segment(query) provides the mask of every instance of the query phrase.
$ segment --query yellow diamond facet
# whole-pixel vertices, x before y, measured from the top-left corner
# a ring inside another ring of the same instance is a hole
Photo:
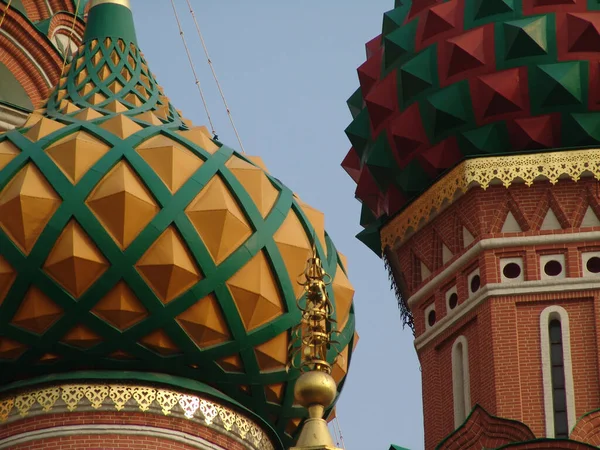
[[[78,131],[54,143],[46,150],[49,155],[73,184],[76,184],[95,163],[110,150],[110,146],[106,144],[98,139],[83,131]]]
[[[80,297],[105,271],[108,267],[108,262],[89,237],[75,220],[71,220],[62,233],[45,263],[44,268],[57,282],[76,298]]]
[[[23,168],[8,184],[0,193],[0,226],[25,253],[29,253],[41,233],[61,202],[60,198],[34,164],[30,163]]]
[[[141,258],[136,266],[139,271],[156,293],[162,302],[168,303],[202,279],[202,276],[178,232],[171,226],[164,232]]]
[[[90,195],[87,202],[90,208],[107,229],[115,240],[122,248],[126,248],[148,224],[159,211],[159,207],[133,170],[126,162],[121,161],[113,169],[97,186]]]
[[[252,230],[239,206],[219,176],[215,176],[201,191],[185,210],[187,214],[217,264],[222,262],[251,236]]]

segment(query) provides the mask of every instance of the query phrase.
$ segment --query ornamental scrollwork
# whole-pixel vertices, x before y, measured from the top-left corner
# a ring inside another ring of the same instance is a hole
[[[127,410],[136,410],[167,415],[177,414],[181,417],[202,421],[209,427],[218,427],[249,443],[258,450],[275,450],[268,437],[257,424],[237,412],[206,399],[193,395],[179,393],[170,389],[164,389],[156,387],[109,384],[65,384],[26,392],[0,399],[0,424],[36,413],[36,414],[62,410],[75,411],[79,408],[86,408],[122,411]]]
[[[450,205],[460,196],[473,187],[480,187],[485,190],[491,185],[498,183],[507,188],[514,183],[523,183],[528,187],[541,180],[556,184],[562,177],[577,182],[583,176],[590,175],[600,181],[600,150],[593,149],[518,155],[510,155],[498,157],[478,158],[465,161],[449,172],[381,229],[382,250],[406,239],[409,231],[415,232],[420,229],[443,208]]]

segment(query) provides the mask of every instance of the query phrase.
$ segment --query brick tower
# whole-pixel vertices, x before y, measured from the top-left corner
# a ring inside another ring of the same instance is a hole
[[[544,1],[540,0],[397,0],[395,8],[384,15],[382,34],[367,44],[367,60],[358,70],[360,89],[347,101],[354,119],[346,132],[353,146],[342,165],[357,183],[356,196],[363,204],[360,239],[385,259],[394,282],[404,323],[412,327],[422,370],[425,449],[550,448],[588,449],[600,445],[599,322],[600,295],[600,87],[600,2],[593,0]]]
[[[76,0],[0,0],[0,132],[23,125],[31,112],[40,107],[58,81],[65,65],[81,43],[84,29],[85,2]]]
[[[243,155],[215,140],[205,127],[192,125],[169,100],[139,49],[129,0],[91,0],[81,45],[47,97],[22,126],[0,134],[0,448],[13,450],[136,449],[284,450],[294,444],[300,425],[310,412],[294,399],[294,386],[300,374],[291,359],[302,343],[292,337],[304,317],[298,305],[306,305],[306,288],[296,282],[311,257],[330,276],[320,284],[328,318],[337,322],[336,345],[320,353],[319,365],[327,368],[328,389],[317,396],[319,410],[305,423],[322,423],[321,416],[330,415],[345,379],[356,338],[354,332],[353,289],[345,273],[345,263],[325,231],[323,214],[301,201],[297,195],[266,171],[261,158]],[[7,19],[10,26],[24,21],[21,14]],[[311,398],[311,384],[304,379],[307,403]]]

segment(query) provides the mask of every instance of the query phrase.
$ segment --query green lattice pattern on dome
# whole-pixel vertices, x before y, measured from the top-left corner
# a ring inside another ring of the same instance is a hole
[[[114,40],[107,38],[102,42],[96,39],[80,48],[76,57],[72,62],[66,75],[60,80],[59,89],[50,97],[47,107],[58,119],[65,108],[63,101],[70,102],[81,108],[91,108],[107,114],[126,111],[129,117],[151,111],[164,121],[182,126],[181,116],[170,103],[149,68],[143,56],[134,43],[127,44],[122,39]]]
[[[597,0],[572,0],[545,2],[534,0],[479,0],[421,1],[399,0],[394,9],[384,14],[382,35],[367,44],[367,60],[358,70],[361,87],[347,101],[354,120],[345,131],[353,146],[342,164],[357,184],[356,196],[364,204],[360,223],[366,229],[358,236],[373,250],[380,254],[379,228],[449,169],[465,158],[554,149],[595,147],[599,145],[600,89],[596,81],[600,70],[600,4]]]
[[[314,239],[317,252],[335,283],[328,287],[342,326],[337,345],[328,352],[341,391],[355,342],[352,288],[345,275],[345,264],[320,222],[321,216],[250,158],[212,140],[204,127],[194,127],[170,105],[133,41],[110,36],[86,41],[44,109],[36,111],[23,129],[14,130],[0,136],[0,385],[45,374],[93,370],[119,370],[153,372],[193,379],[209,384],[260,415],[287,444],[306,411],[294,405],[293,386],[297,371],[286,372],[288,333],[301,317],[295,301],[302,293],[296,281],[310,252],[310,241]],[[253,277],[246,271],[260,266],[258,292],[263,300],[281,303],[281,309],[255,318],[239,298]],[[237,218],[234,226],[224,218],[221,230],[232,229],[235,237],[226,249],[215,245],[221,238],[194,214],[215,211],[220,207]],[[116,292],[121,315],[99,305]],[[240,170],[250,171],[260,182],[262,198]],[[165,161],[172,163],[177,158],[185,162],[178,171],[165,171]],[[212,323],[197,321],[200,304]],[[92,12],[110,11],[114,4],[98,5]],[[211,194],[211,201],[203,210],[194,207]],[[165,151],[172,159],[154,159]]]

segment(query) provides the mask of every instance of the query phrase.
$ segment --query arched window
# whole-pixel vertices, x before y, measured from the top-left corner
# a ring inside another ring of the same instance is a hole
[[[452,367],[453,389],[455,428],[459,427],[465,420],[471,409],[470,390],[469,362],[468,353],[468,345],[465,336],[460,336],[455,341],[452,348]]]
[[[565,309],[559,306],[550,306],[541,313],[540,322],[543,379],[545,414],[546,424],[546,436],[550,438],[568,438],[570,431],[575,424],[574,394],[571,357],[569,323],[568,314]]]

